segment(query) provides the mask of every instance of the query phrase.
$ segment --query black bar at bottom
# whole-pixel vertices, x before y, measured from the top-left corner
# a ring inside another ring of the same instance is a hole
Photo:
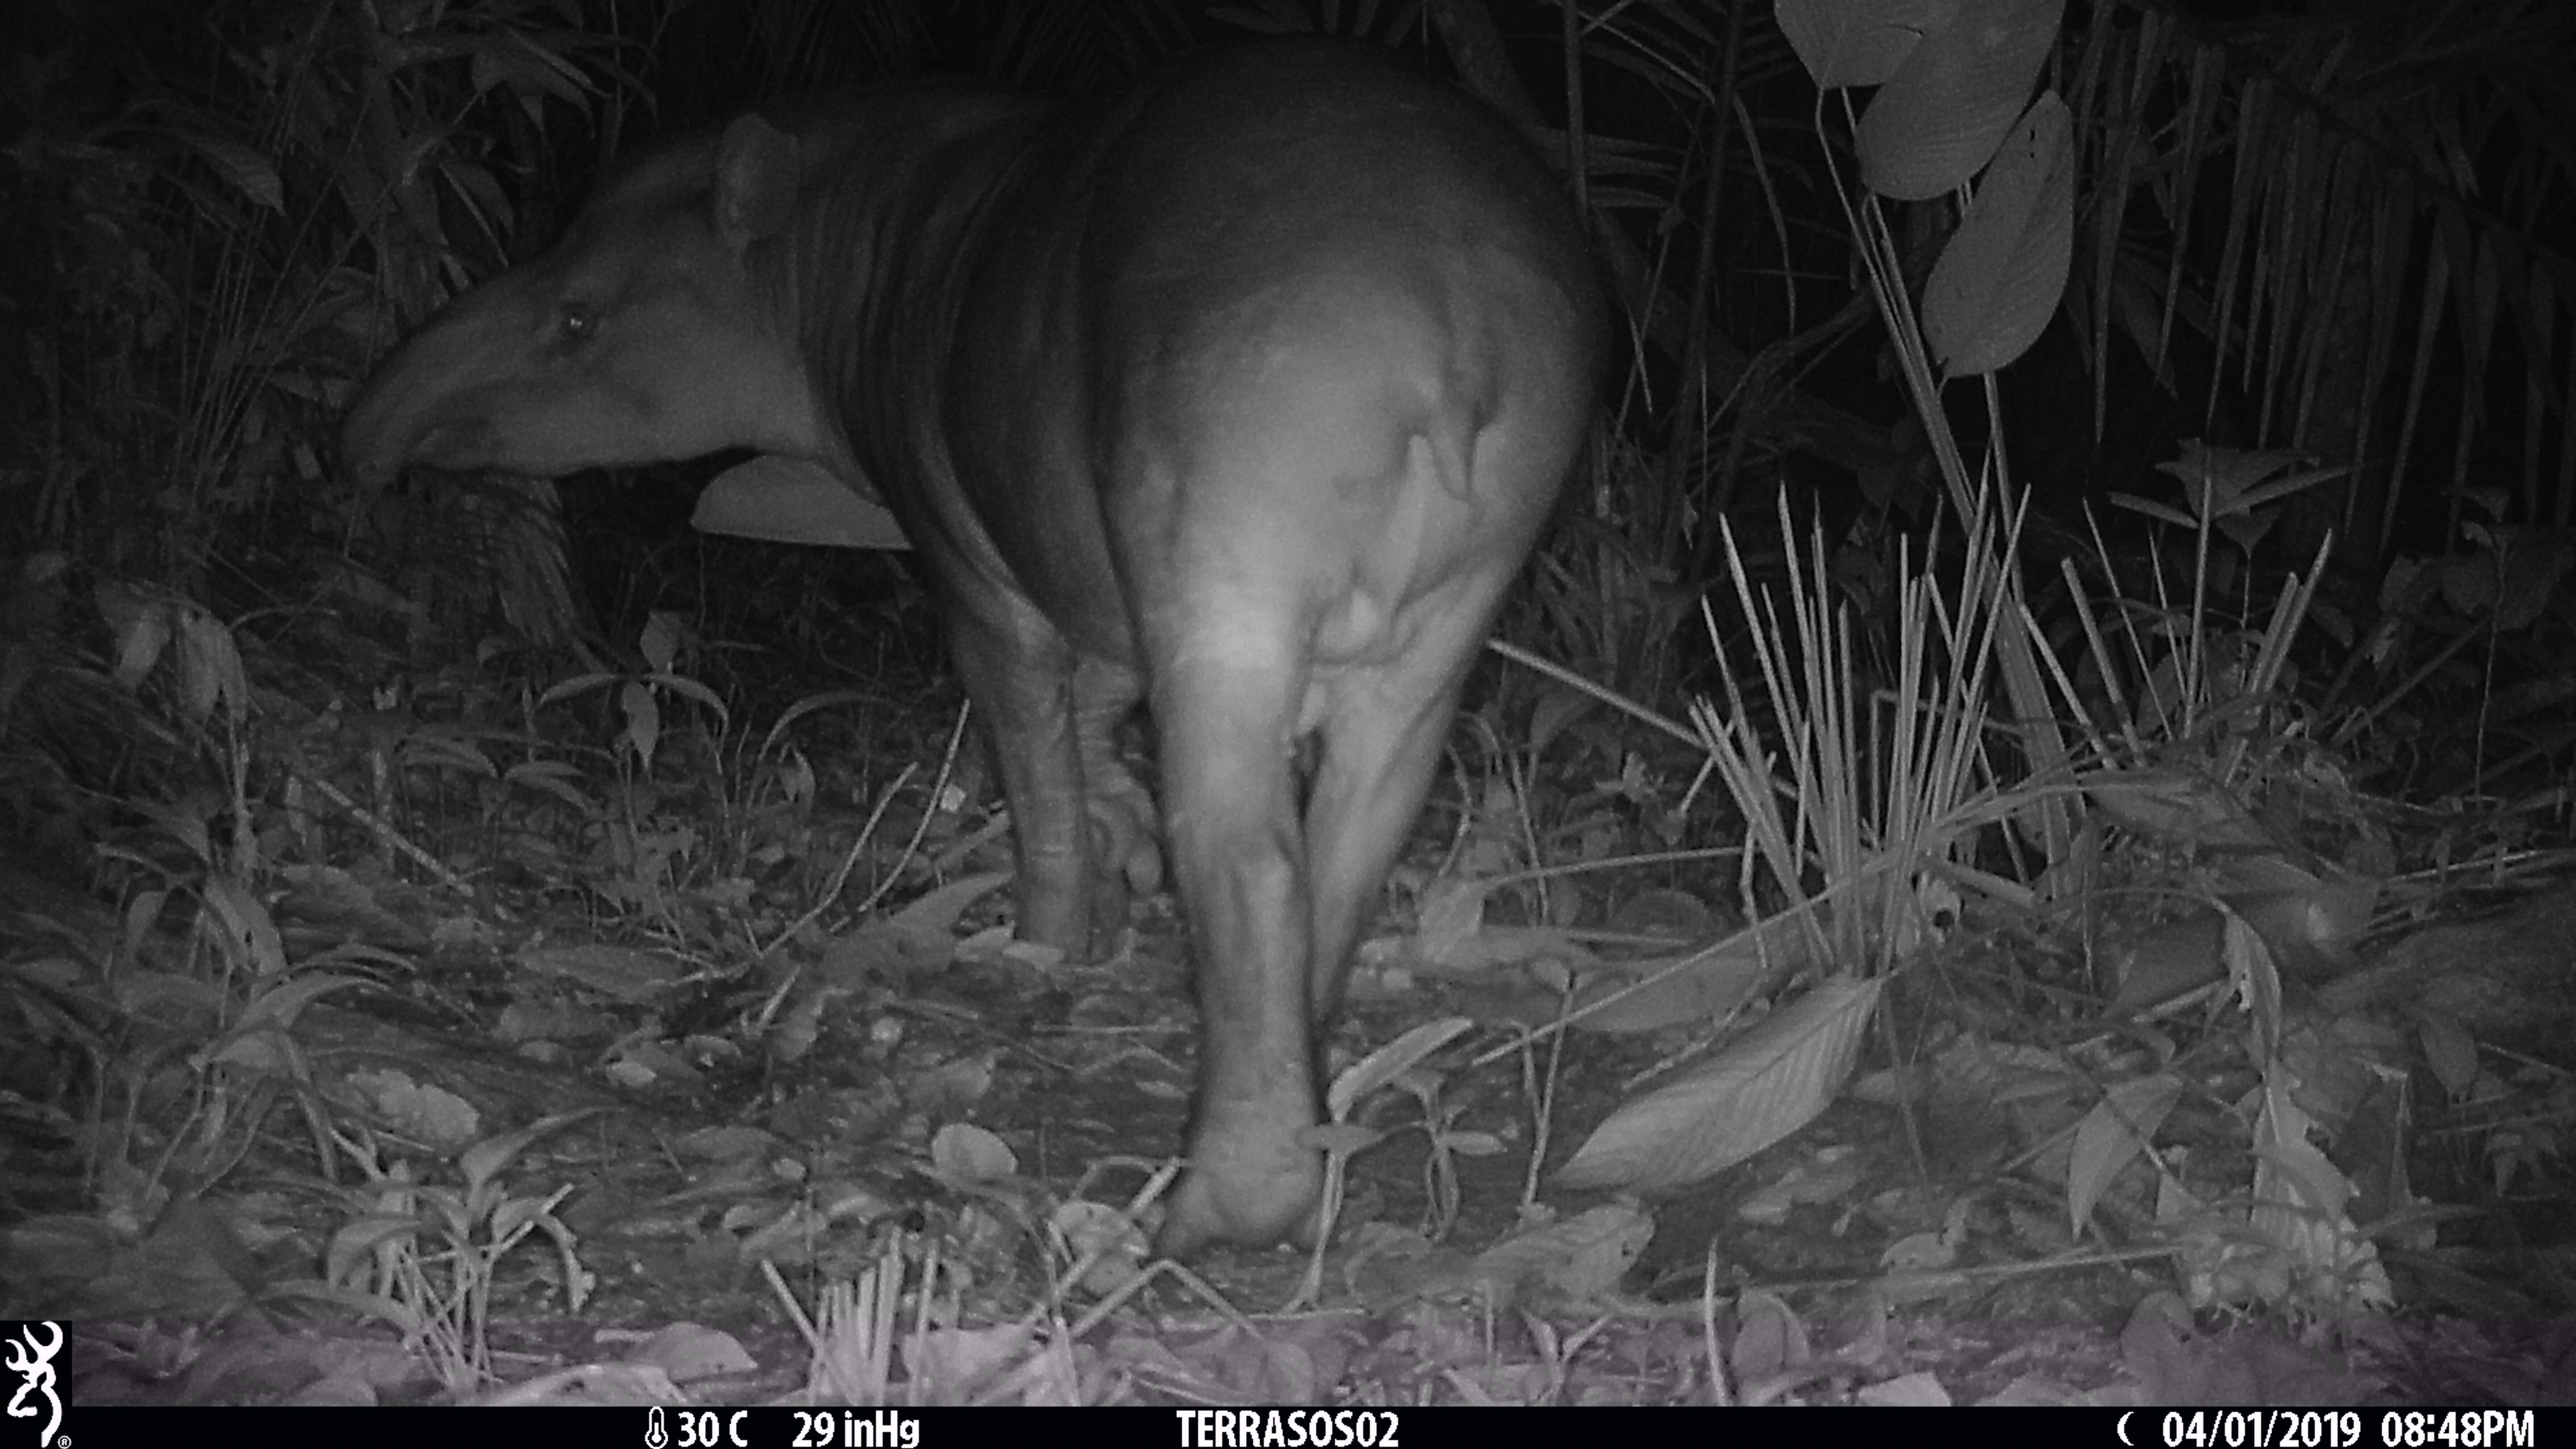
[[[1812,1435],[1899,1444],[1971,1433],[1985,1443],[2133,1449],[2528,1449],[2576,1444],[2576,1413],[2565,1409],[1973,1408],[1973,1428],[1947,1409],[1861,1409],[1789,1426],[1789,1409],[1738,1410],[1721,1419],[1708,1410],[1670,1407],[1544,1408],[1514,1412],[1447,1407],[1384,1409],[1111,1408],[1089,1409],[599,1407],[460,1410],[336,1408],[142,1408],[65,1404],[60,1433],[46,1449],[156,1449],[202,1441],[210,1432],[273,1449],[310,1445],[367,1449],[509,1449],[522,1444],[561,1449],[943,1449],[1044,1447],[1051,1439],[1172,1449],[1482,1449],[1495,1445],[1579,1446],[1604,1434],[1671,1436]],[[0,1449],[16,1449],[42,1427],[0,1419]]]

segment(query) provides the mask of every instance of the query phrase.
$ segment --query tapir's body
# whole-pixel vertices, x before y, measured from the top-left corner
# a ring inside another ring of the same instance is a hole
[[[910,87],[859,97],[780,130],[756,119],[640,163],[593,201],[555,252],[473,291],[390,358],[351,414],[347,451],[368,472],[415,463],[548,474],[746,447],[817,462],[864,492],[873,483],[917,550],[971,697],[995,738],[1019,847],[1019,932],[1079,952],[1117,922],[1114,883],[1152,872],[1151,818],[1108,737],[1141,697],[1158,725],[1163,819],[1198,966],[1204,1039],[1190,1161],[1163,1230],[1167,1249],[1298,1235],[1315,1205],[1321,1162],[1297,1135],[1316,1120],[1313,1041],[1383,877],[1424,798],[1463,679],[1582,442],[1604,353],[1604,312],[1577,224],[1529,144],[1477,103],[1356,50],[1284,45],[1194,57],[1108,108],[1072,111],[972,90]],[[1312,733],[1321,746],[1302,794],[1295,745]]]

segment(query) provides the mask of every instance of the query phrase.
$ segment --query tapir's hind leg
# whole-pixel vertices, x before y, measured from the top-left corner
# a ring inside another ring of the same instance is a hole
[[[1311,934],[1306,853],[1297,816],[1291,743],[1303,697],[1305,662],[1289,616],[1246,613],[1241,630],[1207,618],[1181,629],[1151,689],[1161,745],[1164,815],[1172,866],[1187,911],[1201,1017],[1199,1077],[1187,1172],[1171,1196],[1159,1247],[1183,1255],[1213,1240],[1265,1244],[1298,1234],[1321,1189],[1321,1161],[1296,1136],[1315,1121],[1313,1048],[1307,975]]]
[[[1407,620],[1408,647],[1390,660],[1345,669],[1323,687],[1320,754],[1302,818],[1296,810],[1292,744],[1305,701],[1307,670],[1289,647],[1189,658],[1157,692],[1172,859],[1189,909],[1202,1019],[1200,1077],[1188,1172],[1172,1196],[1160,1247],[1179,1254],[1217,1240],[1258,1244],[1310,1237],[1322,1179],[1322,1159],[1299,1135],[1317,1122],[1316,1032],[1337,1001],[1353,945],[1378,903],[1380,884],[1408,835],[1435,772],[1460,688],[1508,573],[1459,579],[1415,602],[1421,616]]]
[[[1384,880],[1410,835],[1433,780],[1465,678],[1477,657],[1493,608],[1511,575],[1497,572],[1492,578],[1467,578],[1414,603],[1413,635],[1403,653],[1380,664],[1350,668],[1331,684],[1319,759],[1305,810],[1304,833],[1314,923],[1310,997],[1316,1021],[1327,1020],[1338,1005],[1354,948],[1379,903]]]

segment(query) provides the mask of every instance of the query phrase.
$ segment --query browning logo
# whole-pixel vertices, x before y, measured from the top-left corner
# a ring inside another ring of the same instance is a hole
[[[43,1417],[44,1427],[35,1442],[41,1446],[51,1445],[61,1426],[62,1412],[54,1360],[66,1344],[67,1334],[61,1323],[49,1322],[20,1322],[0,1327],[0,1366],[18,1376],[21,1381],[6,1403],[5,1415],[16,1420]]]

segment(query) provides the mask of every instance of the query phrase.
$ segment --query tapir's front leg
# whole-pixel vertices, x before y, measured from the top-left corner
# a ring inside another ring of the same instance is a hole
[[[1091,952],[1094,930],[1091,907],[1095,870],[1094,833],[1088,818],[1073,693],[1074,655],[1043,616],[1014,598],[997,593],[944,609],[951,652],[995,755],[1011,817],[1017,867],[1017,936],[1083,960]]]

